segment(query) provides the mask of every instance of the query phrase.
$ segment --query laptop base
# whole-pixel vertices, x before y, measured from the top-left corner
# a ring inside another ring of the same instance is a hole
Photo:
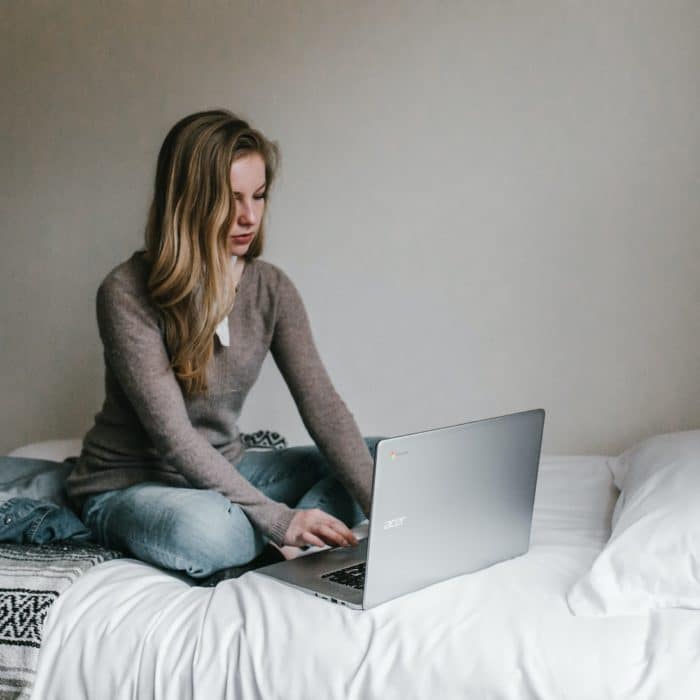
[[[267,575],[295,588],[337,604],[345,605],[354,609],[362,610],[363,591],[322,578],[323,574],[367,561],[367,539],[363,539],[355,547],[336,547],[256,569],[255,573]]]

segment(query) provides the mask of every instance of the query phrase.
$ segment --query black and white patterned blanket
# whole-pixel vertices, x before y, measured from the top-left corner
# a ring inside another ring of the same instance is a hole
[[[38,660],[44,621],[54,601],[74,581],[94,565],[112,559],[124,556],[121,552],[110,550],[96,544],[68,540],[42,545],[27,545],[0,543],[0,700],[26,700],[30,697]],[[262,450],[278,450],[287,447],[286,439],[278,433],[270,430],[261,430],[241,435],[245,449]],[[66,462],[77,463],[78,457],[69,457]]]
[[[30,697],[38,660],[43,624],[51,606],[59,595],[75,580],[93,566],[105,561],[123,556],[120,552],[95,544],[65,541],[42,545],[0,544],[0,700],[20,699],[24,700]]]

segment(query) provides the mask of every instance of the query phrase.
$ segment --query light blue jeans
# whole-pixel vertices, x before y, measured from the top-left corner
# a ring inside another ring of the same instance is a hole
[[[129,487],[89,496],[83,505],[82,519],[98,542],[109,548],[114,548],[157,566],[182,572],[193,578],[204,578],[222,569],[247,563],[260,554],[270,539],[256,528],[240,507],[216,491],[166,486],[151,481]],[[236,469],[254,486],[270,498],[296,509],[318,508],[338,518],[351,528],[366,518],[359,505],[331,472],[326,461],[316,446],[302,446],[270,451],[248,450]],[[379,437],[364,438],[373,458]]]

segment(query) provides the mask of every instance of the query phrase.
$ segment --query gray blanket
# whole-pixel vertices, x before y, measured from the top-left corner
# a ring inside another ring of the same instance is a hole
[[[38,661],[43,623],[53,602],[75,580],[93,566],[102,562],[123,556],[122,553],[94,544],[64,541],[41,545],[0,544],[0,700],[18,699],[27,700],[30,696]]]

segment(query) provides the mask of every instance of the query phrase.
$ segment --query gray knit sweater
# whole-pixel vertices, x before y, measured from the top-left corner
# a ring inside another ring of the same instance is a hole
[[[259,259],[246,262],[233,309],[229,316],[230,347],[215,341],[214,354],[208,369],[209,394],[186,400],[171,368],[164,341],[163,323],[147,292],[148,264],[139,250],[108,274],[97,291],[97,322],[104,349],[106,398],[93,426],[85,436],[80,457],[67,482],[67,492],[79,513],[87,495],[150,481],[176,486],[216,490],[240,506],[253,523],[280,546],[295,510],[262,494],[234,469],[245,453],[237,424],[245,398],[254,383],[269,349],[288,386],[307,430],[342,483],[369,515],[373,460],[352,415],[335,390],[316,349],[305,308],[296,287],[280,268]]]

